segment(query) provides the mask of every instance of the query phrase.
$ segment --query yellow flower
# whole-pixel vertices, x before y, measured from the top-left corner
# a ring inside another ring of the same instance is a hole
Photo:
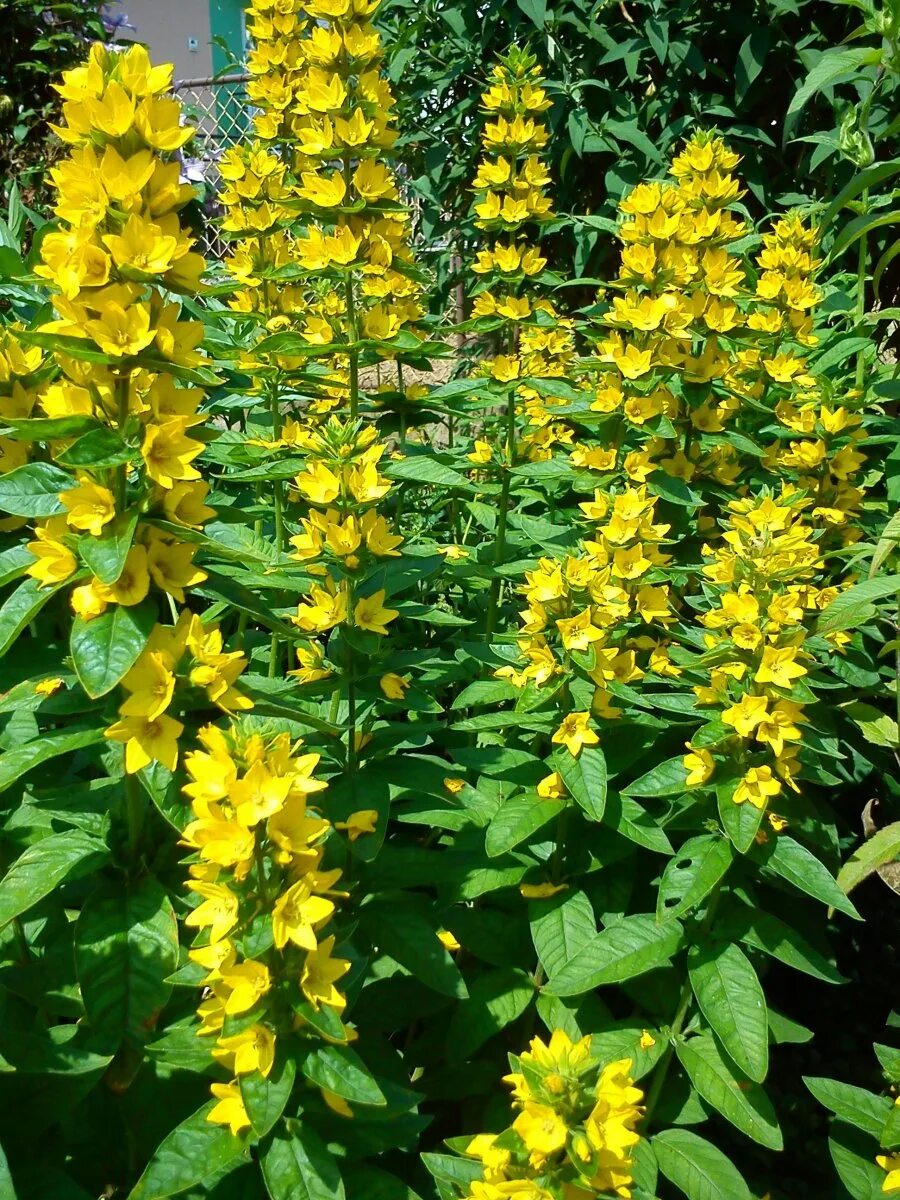
[[[211,1083],[210,1092],[218,1101],[207,1115],[207,1121],[214,1123],[227,1125],[234,1136],[238,1135],[251,1124],[242,1099],[239,1084],[235,1081],[227,1084]]]
[[[222,989],[226,1016],[248,1012],[271,988],[271,976],[267,965],[248,958],[248,960],[228,966],[223,965],[220,971],[221,984],[217,984],[217,990]]]
[[[336,937],[330,936],[322,941],[317,948],[307,954],[300,976],[300,987],[310,1004],[317,1009],[323,1004],[340,1011],[346,1006],[346,1000],[334,984],[349,970],[351,965],[349,961],[331,957]]]
[[[228,1069],[238,1076],[258,1072],[265,1077],[269,1075],[274,1064],[275,1035],[266,1025],[256,1023],[234,1035],[219,1038],[212,1052],[213,1057],[224,1064]]]
[[[42,696],[49,697],[53,695],[57,692],[64,686],[64,682],[61,678],[55,677],[49,677],[39,681],[35,685],[35,693]]]
[[[567,792],[565,786],[560,775],[556,772],[552,772],[539,781],[536,788],[538,795],[543,798],[558,799],[566,798]]]
[[[178,757],[178,739],[185,728],[181,723],[165,715],[161,715],[152,720],[141,716],[126,716],[105,730],[105,737],[125,743],[125,769],[128,774],[135,773],[156,760],[172,772],[176,769]]]
[[[656,1045],[656,1040],[648,1030],[642,1030],[641,1036],[639,1042],[640,1049],[650,1049]]]
[[[468,459],[474,463],[479,464],[485,464],[491,462],[493,451],[489,443],[477,440],[474,443],[474,450],[467,455]]]
[[[141,451],[148,476],[163,488],[173,488],[178,481],[200,479],[200,474],[191,464],[203,449],[203,444],[187,436],[185,431],[186,423],[185,418],[175,418],[162,424],[147,424]]]
[[[453,933],[443,928],[437,931],[437,937],[443,947],[451,953],[458,951],[461,947],[460,943]]]
[[[398,610],[394,610],[384,607],[386,591],[382,589],[358,601],[354,609],[354,621],[357,627],[383,636],[387,634],[386,625],[395,619],[399,614]]]
[[[737,786],[733,798],[733,802],[738,805],[748,802],[754,807],[761,810],[766,807],[767,799],[780,793],[782,786],[780,781],[774,777],[772,770],[768,765],[759,767],[753,767],[749,768]]]
[[[798,653],[797,648],[792,646],[780,648],[769,645],[764,648],[761,662],[754,676],[757,683],[769,683],[782,688],[791,689],[793,681],[807,674],[806,668],[796,661]]]
[[[202,902],[186,916],[185,922],[189,927],[208,928],[210,945],[216,944],[225,939],[238,923],[239,905],[238,897],[223,885],[199,880],[189,882],[188,887],[202,897]]]
[[[406,691],[410,685],[410,678],[398,675],[399,674],[389,672],[382,676],[379,681],[379,685],[383,693],[387,699],[397,701],[402,701]]]
[[[513,1123],[513,1128],[521,1138],[529,1152],[529,1160],[532,1166],[540,1169],[549,1157],[562,1149],[565,1145],[568,1133],[567,1125],[552,1107],[528,1101]]]
[[[329,900],[314,894],[309,884],[304,878],[290,886],[277,900],[272,911],[272,926],[275,945],[281,950],[289,941],[308,951],[314,951],[317,945],[315,931],[331,918],[335,905]]]
[[[356,811],[348,817],[347,821],[334,822],[334,828],[347,833],[349,841],[354,842],[361,836],[376,832],[378,817],[378,810],[370,809]]]
[[[119,710],[121,716],[142,717],[154,722],[169,706],[174,695],[175,678],[167,655],[160,651],[144,652],[122,681],[123,686],[131,693]]]
[[[28,543],[27,548],[36,561],[27,568],[27,573],[38,581],[43,586],[53,586],[63,582],[77,571],[78,564],[74,554],[61,542],[50,536],[46,529],[38,527],[35,531],[37,540]]]
[[[687,742],[688,754],[683,757],[683,763],[687,773],[686,786],[690,788],[704,785],[712,776],[715,769],[715,762],[710,752],[704,748],[695,749]]]
[[[590,746],[597,745],[600,740],[598,736],[589,726],[590,712],[576,712],[567,715],[552,737],[552,743],[564,745],[573,757],[578,757],[585,745]]]
[[[876,1164],[888,1173],[882,1185],[882,1193],[890,1193],[900,1191],[900,1153],[893,1153],[876,1157]]]
[[[59,493],[59,500],[67,511],[67,522],[71,527],[86,531],[95,537],[99,537],[107,523],[114,519],[116,512],[115,502],[112,492],[107,488],[97,484],[87,477],[80,477],[78,486]]]
[[[547,899],[563,891],[568,889],[568,884],[555,884],[548,882],[537,884],[520,884],[519,891],[523,898],[528,899]]]

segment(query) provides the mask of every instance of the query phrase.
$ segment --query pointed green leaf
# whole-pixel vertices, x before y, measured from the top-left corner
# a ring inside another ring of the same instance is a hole
[[[768,1067],[768,1027],[765,997],[753,966],[737,945],[726,944],[707,947],[693,946],[687,960],[691,985],[700,1007],[710,1026],[738,1067],[754,1080],[760,1081],[765,1078]]]

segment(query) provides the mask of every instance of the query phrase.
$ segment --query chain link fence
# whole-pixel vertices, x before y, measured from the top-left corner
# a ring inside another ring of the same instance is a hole
[[[217,232],[216,223],[222,212],[218,199],[221,182],[218,165],[222,152],[245,139],[250,128],[252,113],[246,90],[249,74],[234,74],[220,77],[179,80],[173,84],[173,94],[183,104],[185,121],[198,129],[184,156],[184,167],[188,180],[203,187],[202,208],[206,219],[198,240],[198,249],[209,259],[221,260],[226,254],[226,245]]]

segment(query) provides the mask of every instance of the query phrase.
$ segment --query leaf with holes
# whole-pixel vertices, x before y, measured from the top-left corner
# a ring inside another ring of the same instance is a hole
[[[699,905],[722,879],[734,860],[734,850],[730,842],[716,835],[700,835],[689,839],[665,868],[660,884],[657,900],[657,915],[660,920],[667,917],[679,917]]]

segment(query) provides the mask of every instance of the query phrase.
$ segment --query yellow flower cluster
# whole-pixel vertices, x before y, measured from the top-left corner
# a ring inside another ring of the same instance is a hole
[[[59,513],[36,526],[31,573],[43,586],[58,585],[88,569],[88,579],[72,592],[73,611],[85,621],[97,617],[113,604],[135,606],[144,600],[153,584],[181,603],[185,589],[206,578],[193,564],[194,547],[171,531],[174,525],[197,529],[213,512],[204,503],[207,489],[193,463],[204,447],[190,432],[199,422],[200,388],[177,385],[176,378],[203,362],[197,347],[203,336],[202,323],[182,320],[173,292],[196,290],[205,263],[177,215],[193,194],[180,180],[180,165],[170,156],[192,136],[192,128],[182,125],[180,104],[161,95],[171,84],[171,67],[152,67],[141,45],[117,54],[95,44],[85,65],[67,72],[60,86],[65,124],[56,131],[73,149],[51,172],[60,227],[43,238],[38,273],[52,285],[57,318],[41,327],[42,336],[52,335],[58,376],[42,389],[37,399],[42,415],[61,424],[61,431],[100,437],[94,457],[89,445],[80,445],[77,485],[60,493]],[[126,555],[98,555],[98,541],[127,540]],[[70,438],[51,441],[51,454],[74,450]]]
[[[809,375],[796,343],[813,344],[811,311],[821,296],[811,277],[818,265],[812,254],[816,236],[795,213],[778,221],[764,237],[754,284],[741,261],[736,243],[747,233],[747,226],[729,210],[742,193],[733,171],[739,160],[715,134],[699,132],[689,140],[670,166],[674,182],[642,183],[620,202],[622,257],[611,306],[603,321],[612,330],[598,345],[599,362],[610,364],[596,378],[593,410],[616,417],[617,430],[610,439],[621,452],[612,457],[581,450],[576,465],[606,472],[622,466],[631,479],[641,483],[657,470],[687,480],[704,475],[727,487],[737,482],[745,466],[736,447],[720,435],[732,427],[753,434],[772,421],[761,419],[766,410],[793,431],[818,432],[826,451],[832,450],[832,440],[859,422],[845,409],[821,408],[818,382]],[[804,446],[784,450],[780,441],[771,448],[765,464],[782,476],[795,469],[804,482],[815,470],[822,520],[841,523],[830,507],[849,510],[859,498],[845,483],[862,462],[844,439],[832,454]],[[837,485],[830,488],[824,459],[837,456]]]
[[[490,85],[480,99],[488,118],[482,133],[483,156],[473,183],[475,224],[490,236],[489,244],[478,252],[471,269],[480,279],[473,297],[472,314],[485,328],[494,330],[502,351],[482,365],[486,374],[499,384],[514,385],[518,379],[563,377],[576,360],[571,321],[562,318],[548,298],[540,294],[546,262],[537,239],[528,232],[552,219],[552,204],[546,189],[552,179],[540,153],[550,137],[540,115],[552,106],[542,82],[543,73],[534,56],[515,47],[493,67]],[[538,460],[549,458],[555,445],[572,440],[567,426],[553,422],[551,407],[558,402],[525,383],[515,389],[527,417],[527,427],[515,452],[516,457]],[[476,442],[471,460],[482,465],[492,460],[489,442]]]
[[[190,689],[200,691],[203,701],[230,713],[251,708],[253,703],[233,686],[246,667],[246,660],[241,652],[223,652],[223,638],[217,626],[206,627],[197,615],[183,611],[174,629],[156,625],[144,650],[122,680],[122,686],[128,694],[120,708],[118,721],[106,730],[106,737],[125,744],[125,770],[131,775],[155,760],[173,772],[178,762],[178,741],[184,730],[184,724],[170,714],[180,699],[189,700]]]
[[[655,522],[656,499],[643,487],[628,487],[612,497],[598,490],[592,500],[580,504],[586,516],[598,524],[593,537],[584,540],[579,553],[562,560],[543,558],[536,570],[528,571],[520,591],[528,604],[520,615],[522,637],[517,644],[527,662],[521,669],[507,664],[494,673],[519,687],[564,681],[563,697],[588,696],[590,705],[582,711],[567,712],[552,740],[577,756],[584,745],[596,745],[600,738],[590,726],[591,715],[614,720],[620,713],[609,690],[609,683],[629,684],[651,673],[661,677],[680,675],[680,669],[670,658],[664,629],[675,619],[669,585],[656,581],[671,558],[660,550],[670,526]]]
[[[835,597],[837,589],[818,585],[824,563],[815,528],[806,523],[804,512],[813,502],[788,483],[778,495],[766,494],[732,502],[721,545],[704,547],[704,574],[715,597],[715,605],[703,615],[708,681],[694,689],[700,706],[716,706],[723,734],[709,746],[690,746],[684,760],[689,788],[701,786],[722,773],[733,775],[735,805],[747,803],[761,811],[787,787],[796,791],[805,704],[813,698],[803,681],[815,659],[805,647],[810,620]],[[839,650],[847,635],[835,634],[832,642]]]
[[[470,1140],[465,1153],[483,1165],[483,1178],[471,1183],[465,1200],[550,1200],[558,1195],[570,1200],[589,1200],[599,1194],[631,1197],[632,1151],[640,1139],[635,1127],[642,1117],[642,1094],[630,1077],[631,1060],[625,1059],[604,1064],[592,1055],[590,1036],[573,1043],[564,1030],[554,1030],[548,1045],[535,1037],[525,1053],[510,1057],[514,1070],[505,1080],[513,1090],[513,1104],[518,1113],[510,1127],[498,1135],[481,1134]]]
[[[422,315],[421,291],[408,242],[409,214],[400,202],[395,175],[378,157],[395,143],[392,90],[381,72],[382,42],[371,21],[380,0],[254,0],[247,13],[255,47],[248,58],[250,98],[261,108],[255,120],[257,141],[227,154],[223,166],[229,212],[223,229],[254,235],[239,242],[228,263],[232,274],[245,288],[233,304],[240,311],[265,313],[270,331],[292,322],[311,348],[329,348],[333,373],[323,378],[316,411],[325,412],[350,396],[353,409],[359,341],[392,342],[404,328],[411,332]],[[378,353],[391,358],[389,346]]]
[[[288,735],[245,730],[233,725],[227,733],[211,725],[199,732],[201,748],[187,755],[184,763],[190,780],[184,788],[194,815],[184,832],[184,841],[196,854],[188,887],[200,901],[185,921],[199,933],[188,957],[206,972],[199,1035],[215,1037],[213,1056],[234,1078],[210,1087],[217,1101],[208,1114],[209,1121],[228,1125],[235,1135],[250,1125],[239,1081],[258,1074],[267,1078],[275,1065],[277,1040],[333,1018],[338,1042],[349,1037],[339,1018],[346,1001],[336,985],[350,964],[332,955],[336,937],[320,935],[334,914],[339,869],[323,869],[324,844],[333,826],[309,801],[327,785],[315,777],[319,754],[300,754]]]
[[[0,328],[0,418],[5,426],[7,422],[27,420],[32,414],[39,397],[44,354],[40,347],[23,343],[19,335],[23,328],[18,324],[9,324]],[[0,440],[0,473],[4,474],[28,462],[30,455],[28,440],[2,436]],[[10,528],[4,521],[0,528]]]
[[[322,577],[322,583],[312,587],[310,596],[301,602],[292,620],[306,635],[322,634],[344,623],[385,636],[388,624],[397,617],[397,611],[384,607],[384,589],[358,597],[354,580],[378,559],[399,556],[402,538],[394,533],[389,523],[375,508],[393,486],[377,469],[387,447],[376,441],[376,429],[332,418],[317,431],[307,434],[302,441],[309,454],[305,470],[293,482],[299,494],[310,507],[308,517],[302,520],[302,532],[290,539],[296,557],[308,565],[308,571]],[[319,645],[311,642],[297,649],[301,668],[296,674],[304,684],[329,676]]]

